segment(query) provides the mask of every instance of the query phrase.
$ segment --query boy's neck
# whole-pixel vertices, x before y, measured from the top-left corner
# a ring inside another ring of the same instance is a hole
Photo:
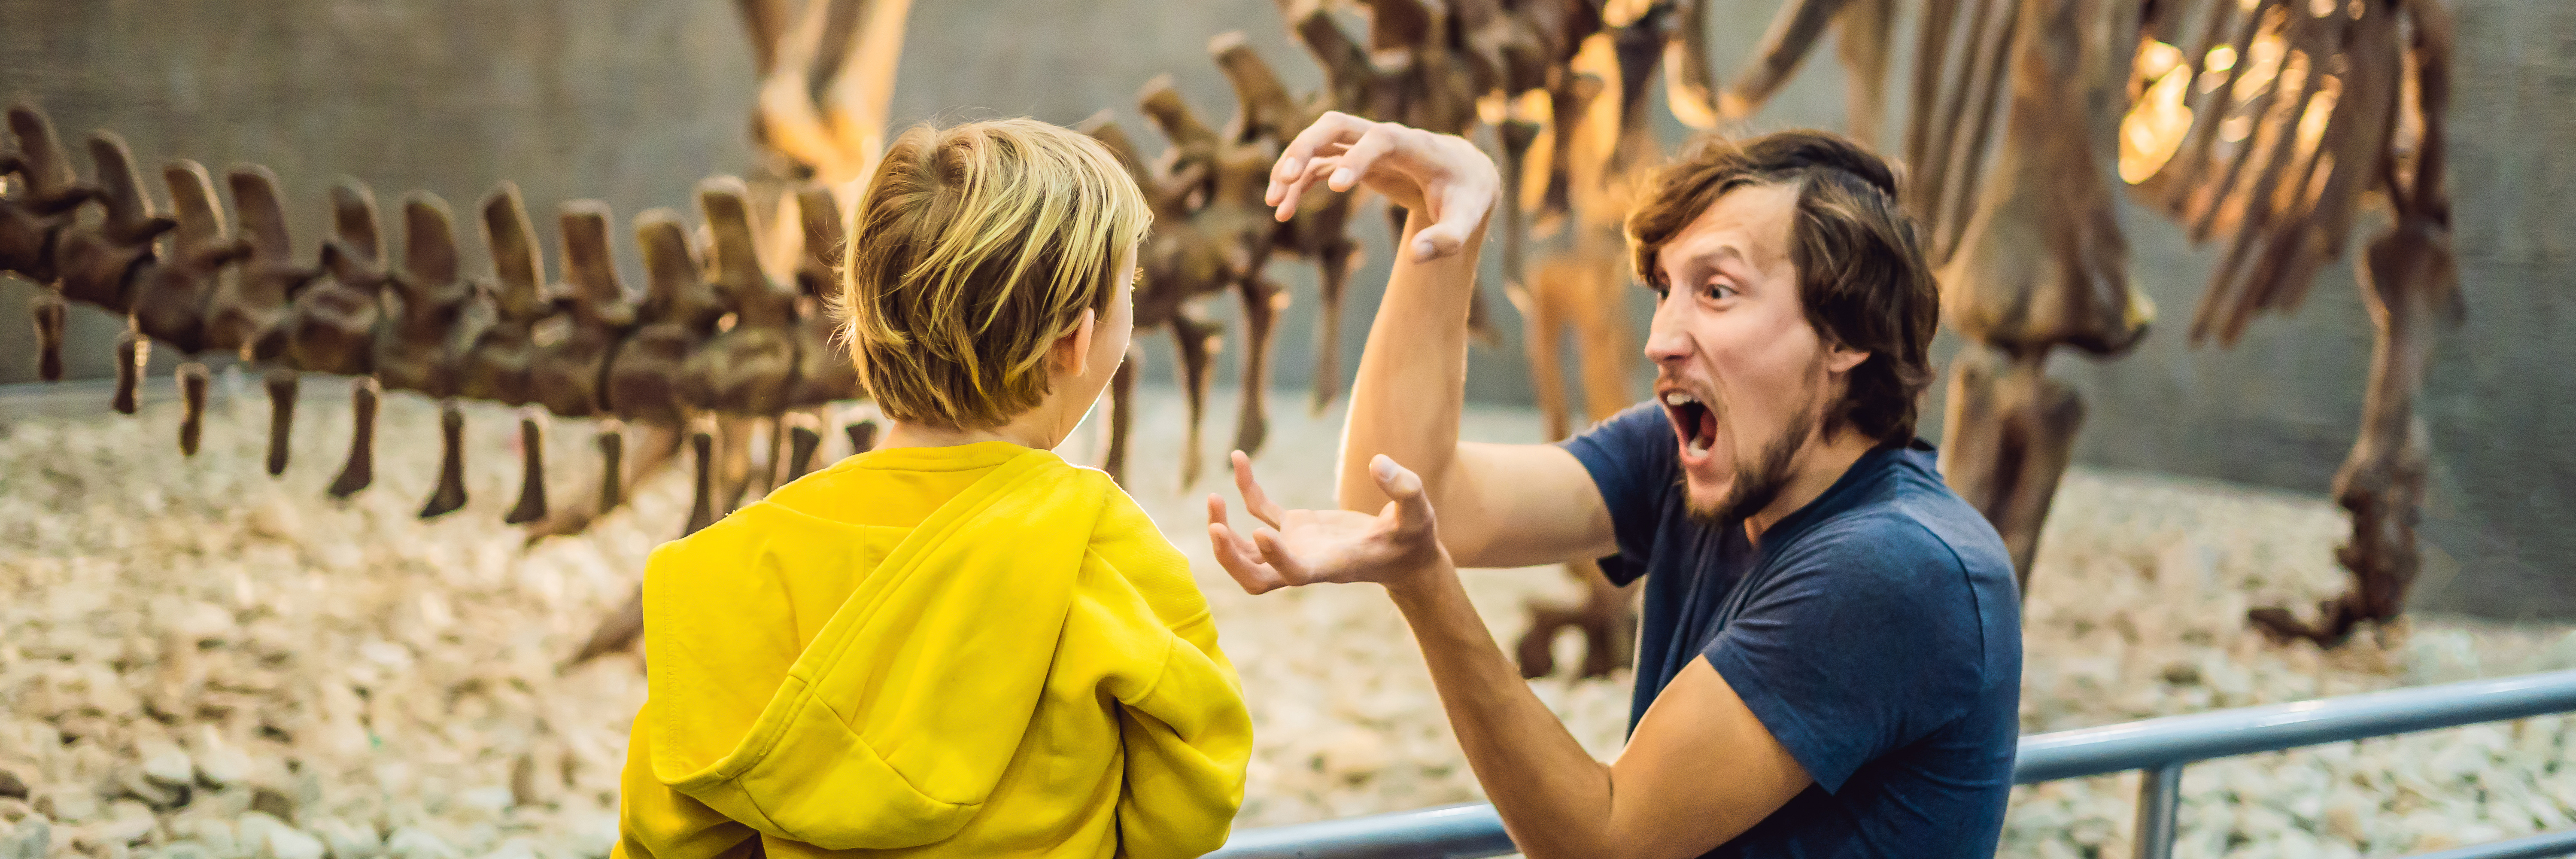
[[[990,441],[999,441],[1033,449],[1046,450],[1054,446],[1047,432],[1038,427],[1022,425],[1023,421],[982,429],[961,429],[890,420],[889,428],[880,441],[879,448],[930,448],[959,446]]]

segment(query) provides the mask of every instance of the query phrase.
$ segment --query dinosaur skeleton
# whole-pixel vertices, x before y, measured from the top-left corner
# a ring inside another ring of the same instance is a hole
[[[63,307],[74,301],[124,315],[116,406],[131,414],[148,344],[158,341],[191,356],[230,351],[264,371],[274,410],[267,468],[277,474],[287,466],[291,415],[302,372],[353,377],[358,419],[351,451],[330,492],[344,497],[370,484],[374,403],[383,390],[406,390],[441,400],[446,433],[442,474],[421,515],[437,516],[463,505],[460,399],[520,405],[526,480],[507,521],[532,523],[548,514],[539,438],[545,416],[603,419],[603,437],[622,437],[620,422],[679,428],[701,414],[774,418],[861,396],[855,377],[831,352],[810,289],[771,280],[757,266],[743,182],[723,176],[702,182],[696,195],[709,242],[704,267],[679,214],[662,208],[641,214],[632,227],[650,275],[641,295],[621,284],[611,261],[610,210],[598,201],[568,201],[557,213],[564,258],[558,280],[546,281],[534,230],[515,185],[501,183],[476,208],[495,272],[481,279],[461,276],[450,209],[436,196],[416,191],[402,200],[403,259],[386,264],[374,197],[364,185],[344,178],[330,190],[334,230],[312,267],[296,264],[276,176],[252,164],[225,172],[242,235],[231,235],[204,167],[179,159],[163,169],[174,214],[158,216],[124,142],[103,130],[88,139],[97,182],[79,185],[43,113],[22,103],[7,112],[16,151],[4,165],[24,180],[24,192],[0,196],[0,239],[11,248],[0,268],[54,287],[37,298],[44,366],[59,373]],[[181,445],[192,454],[202,416],[205,367],[191,359],[177,371],[186,392]],[[839,211],[820,193],[804,196],[805,230],[837,236]],[[621,468],[609,467],[600,491],[603,509],[623,497]],[[622,442],[604,441],[613,459]]]
[[[907,0],[812,0],[791,23],[782,0],[740,0],[765,81],[753,122],[768,158],[750,182],[719,176],[698,186],[702,242],[677,212],[656,208],[633,222],[649,284],[640,294],[621,283],[611,262],[611,211],[596,200],[565,203],[557,214],[564,258],[559,280],[547,281],[533,228],[517,189],[504,181],[481,201],[476,213],[493,268],[489,278],[463,276],[449,206],[421,191],[402,199],[403,259],[386,263],[372,192],[350,179],[331,189],[333,233],[311,267],[296,263],[277,177],[252,164],[225,172],[241,236],[233,235],[206,169],[183,159],[164,166],[173,215],[159,216],[122,139],[102,130],[88,140],[96,180],[82,184],[43,113],[23,103],[7,112],[14,151],[0,151],[0,268],[50,288],[35,303],[42,376],[58,379],[67,304],[80,302],[128,317],[118,343],[116,409],[131,414],[153,340],[191,357],[176,370],[184,407],[179,441],[193,455],[201,429],[209,372],[194,356],[231,352],[262,371],[273,405],[268,470],[285,470],[299,373],[352,376],[356,434],[331,494],[346,497],[371,483],[375,402],[385,389],[413,391],[442,401],[442,474],[421,515],[438,516],[464,505],[461,399],[520,405],[523,488],[505,520],[531,526],[532,538],[577,531],[625,499],[624,484],[663,468],[688,436],[698,472],[689,532],[736,506],[755,482],[765,489],[812,468],[827,404],[865,395],[822,310],[842,238],[841,205],[876,159]],[[599,491],[549,506],[541,458],[546,415],[596,420],[603,465]],[[584,656],[632,642],[631,611],[610,617]],[[756,425],[766,425],[772,448],[764,469],[753,470],[748,453]],[[858,451],[869,449],[875,426],[864,421],[845,427]],[[629,423],[644,430],[643,457],[625,457]]]
[[[1946,317],[1975,343],[1953,366],[1943,471],[2003,531],[2025,585],[2041,524],[2083,415],[2074,390],[2040,372],[2048,350],[2066,345],[2103,358],[2123,353],[2141,337],[2153,311],[2125,282],[2126,246],[2115,224],[2106,170],[2112,163],[2135,199],[2177,221],[2195,241],[2224,240],[2226,251],[2190,324],[2193,341],[2233,345],[2257,313],[2294,310],[2319,269],[2340,254],[2367,198],[2385,199],[2394,221],[2368,243],[2357,270],[2377,333],[2361,434],[2333,487],[2355,530],[2337,557],[2355,576],[2355,589],[2324,604],[2313,626],[2276,607],[2255,610],[2249,619],[2271,634],[2337,645],[2360,623],[2394,619],[2419,564],[2413,531],[2426,475],[2424,428],[2413,409],[2434,320],[2461,313],[2442,169],[2453,27],[2441,0],[1925,0],[1904,141],[1910,208],[1927,228],[1927,248],[1941,269]],[[1882,37],[1886,12],[1870,0],[1793,0],[1778,16],[1745,76],[1716,102],[1722,117],[1743,117],[1769,95],[1831,20],[1841,24],[1847,61],[1854,42]],[[1877,72],[1855,65],[1853,110],[1875,117]],[[2005,109],[2001,146],[1989,146],[2000,103]]]
[[[2040,372],[2048,351],[2061,345],[2109,358],[2139,343],[2155,311],[2129,287],[2107,170],[2112,162],[2132,193],[2185,225],[2196,241],[2225,236],[2228,250],[2193,322],[2193,339],[2232,344],[2256,312],[2293,309],[2317,270],[2340,253],[2367,192],[2388,200],[2396,220],[2366,250],[2360,276],[2378,333],[2362,436],[2335,483],[2338,500],[2354,514],[2354,538],[2337,556],[2356,576],[2356,590],[2322,605],[2319,625],[2302,624],[2281,608],[2256,610],[2251,620],[2272,633],[2337,644],[2360,622],[2394,618],[2418,564],[2413,533],[2425,471],[2422,423],[2413,411],[2434,314],[2460,312],[2440,162],[2452,27],[2437,0],[1924,0],[1902,138],[1908,197],[1944,286],[1944,315],[1975,343],[1953,366],[1943,471],[2003,532],[2025,586],[2038,535],[2083,414],[2074,390]],[[1504,164],[1503,261],[1508,289],[1523,312],[1535,386],[1552,438],[1571,428],[1556,341],[1574,330],[1593,417],[1622,397],[1627,345],[1610,308],[1622,275],[1601,239],[1625,211],[1625,178],[1653,151],[1639,106],[1660,56],[1670,111],[1699,129],[1746,117],[1779,89],[1828,26],[1849,74],[1849,129],[1864,142],[1877,142],[1894,0],[1790,0],[1730,88],[1719,89],[1706,56],[1706,3],[1468,0],[1367,2],[1380,46],[1403,46],[1412,97],[1377,97],[1363,115],[1428,125],[1464,86],[1496,126]],[[1520,644],[1525,672],[1546,673],[1547,642],[1562,625],[1584,628],[1587,674],[1616,663],[1627,606],[1616,591],[1579,569],[1591,592],[1580,606],[1532,603],[1533,628]],[[1546,177],[1533,196],[1542,225],[1573,220],[1572,248],[1525,273],[1528,173]]]
[[[1211,129],[1181,100],[1167,75],[1145,85],[1139,107],[1170,147],[1150,162],[1104,111],[1082,127],[1119,154],[1156,209],[1158,227],[1141,253],[1135,320],[1140,331],[1169,326],[1177,340],[1181,384],[1191,416],[1181,475],[1185,486],[1198,476],[1207,362],[1215,350],[1219,329],[1189,309],[1195,299],[1231,292],[1242,302],[1248,345],[1242,367],[1246,393],[1234,446],[1255,451],[1265,432],[1262,404],[1273,325],[1286,297],[1262,272],[1271,256],[1285,254],[1315,261],[1321,272],[1314,408],[1338,395],[1339,305],[1359,251],[1347,234],[1358,193],[1309,194],[1283,224],[1260,199],[1269,168],[1286,142],[1328,109],[1471,137],[1481,123],[1498,127],[1515,198],[1530,149],[1548,132],[1544,122],[1521,117],[1514,98],[1527,92],[1558,117],[1601,112],[1617,144],[1583,149],[1575,131],[1559,130],[1539,167],[1543,214],[1559,220],[1582,204],[1587,241],[1578,261],[1550,260],[1533,291],[1522,289],[1523,211],[1504,207],[1506,287],[1530,324],[1534,368],[1554,369],[1553,352],[1540,353],[1569,319],[1582,328],[1594,401],[1627,404],[1620,389],[1629,364],[1616,310],[1617,229],[1625,205],[1593,202],[1614,175],[1644,163],[1653,146],[1639,107],[1674,14],[1669,3],[1626,3],[1621,26],[1607,29],[1599,0],[1359,0],[1368,25],[1365,42],[1349,36],[1324,2],[1280,0],[1289,28],[1326,73],[1321,90],[1292,96],[1238,32],[1216,36],[1209,49],[1234,89],[1238,110],[1221,128]],[[1602,675],[1626,660],[1626,597],[1586,564],[1573,570],[1593,591],[1580,606],[1533,606],[1537,623],[1521,647],[1525,671],[1548,672],[1546,643],[1562,625],[1581,627],[1591,648],[1584,672]],[[1131,359],[1114,382],[1109,471],[1120,472],[1137,361]],[[1562,389],[1541,373],[1542,400],[1563,435]],[[1587,44],[1615,59],[1599,70],[1579,71],[1573,61]],[[1492,324],[1481,296],[1470,306],[1469,326],[1490,342]],[[1617,81],[1620,97],[1595,104],[1605,78]],[[1685,61],[1700,58],[1700,42],[1672,46]],[[1387,214],[1399,230],[1405,213],[1390,206]]]
[[[1277,222],[1262,198],[1269,168],[1287,142],[1326,111],[1337,110],[1451,133],[1472,134],[1477,117],[1476,97],[1495,73],[1454,47],[1448,11],[1424,0],[1370,0],[1367,45],[1348,36],[1329,10],[1316,3],[1281,0],[1282,14],[1326,75],[1322,90],[1293,96],[1239,32],[1220,34],[1208,49],[1233,88],[1238,110],[1221,128],[1211,128],[1184,102],[1168,74],[1148,82],[1139,94],[1139,107],[1170,147],[1150,162],[1105,111],[1081,126],[1119,155],[1156,209],[1157,228],[1140,253],[1141,284],[1135,299],[1138,329],[1171,328],[1177,342],[1180,381],[1190,415],[1181,479],[1185,487],[1201,472],[1200,434],[1210,359],[1219,344],[1220,327],[1189,309],[1197,299],[1231,292],[1241,301],[1245,333],[1241,408],[1234,448],[1256,453],[1267,432],[1265,397],[1274,326],[1288,296],[1263,273],[1272,256],[1293,255],[1318,265],[1320,302],[1312,406],[1319,411],[1339,393],[1340,305],[1360,249],[1348,233],[1357,194],[1311,194],[1287,222]],[[1136,360],[1129,361],[1114,382],[1110,450],[1104,467],[1114,476],[1122,472]],[[1489,326],[1480,303],[1471,324]],[[1400,227],[1402,212],[1389,212]]]
[[[333,495],[368,485],[376,398],[388,387],[441,399],[445,468],[424,516],[462,506],[460,398],[520,405],[526,480],[508,519],[562,533],[622,501],[624,481],[675,456],[685,435],[698,468],[692,530],[738,502],[749,483],[803,473],[820,443],[820,405],[860,395],[853,369],[831,349],[818,301],[831,287],[842,209],[879,148],[905,0],[812,0],[790,19],[783,0],[740,0],[763,77],[754,128],[772,159],[753,181],[710,179],[697,195],[709,240],[699,247],[677,213],[654,209],[634,223],[649,280],[640,296],[616,279],[604,204],[564,204],[562,279],[547,282],[524,204],[506,182],[477,207],[494,274],[462,277],[446,204],[418,191],[403,198],[404,258],[388,265],[370,192],[349,179],[332,188],[333,234],[312,267],[295,263],[276,177],[253,165],[226,171],[241,236],[229,231],[208,171],[184,159],[164,165],[173,214],[157,215],[122,140],[103,130],[88,141],[97,181],[81,184],[42,113],[22,104],[7,115],[16,151],[0,155],[0,268],[52,287],[35,305],[42,374],[57,378],[68,303],[123,313],[116,408],[130,413],[153,340],[191,356],[232,351],[264,370],[274,412],[269,469],[283,470],[299,372],[352,375],[356,431]],[[2039,372],[2047,351],[2061,344],[2108,357],[2137,343],[2153,310],[2129,288],[2100,158],[2112,152],[2133,193],[2229,250],[2193,323],[2194,338],[2233,343],[2256,312],[2293,307],[2323,262],[2338,255],[2367,191],[2385,196],[2397,221],[2366,248],[2361,277],[2379,331],[2363,433],[2335,486],[2355,520],[2355,539],[2338,555],[2359,581],[2313,628],[2274,608],[2253,613],[2267,630],[2334,643],[2360,622],[2393,618],[2417,564],[2412,532],[2424,480],[2423,430],[2413,411],[2433,314],[2459,308],[2440,167],[2451,26],[2437,0],[1925,0],[1904,136],[1909,200],[1945,281],[1945,314],[1978,344],[1954,367],[1945,472],[2004,532],[2023,576],[2082,411],[2071,389]],[[1284,140],[1328,108],[1464,135],[1494,124],[1504,162],[1503,258],[1553,437],[1569,429],[1555,340],[1577,330],[1591,413],[1620,398],[1626,356],[1603,227],[1625,210],[1624,183],[1652,152],[1641,103],[1660,59],[1673,114],[1697,128],[1748,115],[1778,88],[1829,24],[1851,75],[1852,130],[1874,140],[1892,0],[1791,0],[1734,86],[1720,92],[1705,54],[1705,0],[1364,0],[1370,38],[1355,42],[1314,0],[1280,0],[1293,31],[1327,71],[1324,90],[1294,98],[1236,34],[1210,46],[1235,89],[1239,111],[1221,130],[1200,123],[1165,79],[1148,85],[1140,101],[1171,149],[1149,164],[1112,122],[1085,125],[1122,156],[1158,210],[1137,301],[1139,326],[1174,328],[1192,420],[1183,481],[1197,476],[1197,429],[1218,328],[1186,311],[1189,300],[1230,290],[1244,302],[1249,347],[1236,447],[1259,448],[1270,330],[1286,297],[1261,270],[1279,252],[1317,261],[1323,276],[1315,406],[1335,396],[1339,303],[1358,250],[1346,233],[1356,194],[1313,195],[1287,224],[1270,221],[1254,190]],[[603,483],[575,516],[549,518],[537,443],[547,415],[600,419]],[[1564,624],[1586,630],[1588,674],[1616,663],[1625,598],[1599,581],[1580,608],[1537,606],[1523,664],[1544,673],[1545,641]],[[206,395],[206,367],[181,364],[182,447],[194,451]],[[1532,208],[1542,231],[1572,221],[1574,247],[1524,274]],[[1115,382],[1110,469],[1122,466],[1135,362]],[[749,421],[770,422],[770,473],[748,473]],[[626,422],[649,430],[645,457],[625,463]],[[622,644],[613,617],[589,650]],[[850,425],[853,443],[867,449],[873,425]]]
[[[50,287],[36,313],[48,377],[59,376],[62,318],[75,300],[129,317],[119,348],[118,408],[131,414],[152,340],[191,356],[230,351],[263,372],[273,405],[269,470],[283,472],[300,373],[352,375],[357,431],[334,495],[350,495],[370,483],[375,400],[387,389],[412,391],[442,400],[443,472],[421,515],[438,516],[464,505],[461,399],[520,406],[523,488],[505,520],[531,526],[532,538],[577,531],[625,498],[624,486],[687,452],[698,468],[689,532],[736,506],[754,483],[765,489],[806,471],[819,444],[822,407],[864,393],[821,312],[844,236],[840,212],[877,159],[905,0],[812,0],[791,16],[782,0],[739,0],[763,79],[753,125],[766,157],[749,182],[720,176],[699,186],[703,248],[676,213],[655,209],[634,222],[650,285],[640,296],[619,282],[611,257],[607,206],[590,200],[563,204],[561,277],[549,281],[523,201],[507,182],[485,197],[476,212],[492,267],[488,278],[463,277],[447,206],[421,192],[403,200],[403,260],[387,263],[372,192],[351,179],[332,188],[333,230],[314,265],[296,263],[277,178],[258,166],[229,170],[236,238],[204,168],[179,160],[164,170],[176,216],[158,217],[123,142],[104,130],[91,139],[96,182],[80,183],[46,119],[32,105],[13,108],[7,172],[21,178],[0,200],[0,268]],[[1335,306],[1357,251],[1345,228],[1350,205],[1328,201],[1288,225],[1273,225],[1255,197],[1278,145],[1322,110],[1316,97],[1297,104],[1238,37],[1214,51],[1248,109],[1220,133],[1199,124],[1168,86],[1148,94],[1146,109],[1177,147],[1152,173],[1122,147],[1154,193],[1163,223],[1146,258],[1152,287],[1139,293],[1140,322],[1169,322],[1181,331],[1195,435],[1215,326],[1179,314],[1179,298],[1231,288],[1247,300],[1251,357],[1237,447],[1255,451],[1262,442],[1268,332],[1285,296],[1258,269],[1278,249],[1325,261],[1326,307]],[[570,504],[550,504],[540,455],[548,416],[598,421],[603,483]],[[194,452],[209,373],[193,359],[177,371],[186,403],[182,445]],[[576,660],[630,645],[641,619],[634,602],[606,620]],[[1335,56],[1343,80],[1402,95],[1354,49]],[[1111,469],[1121,465],[1133,368],[1120,376]],[[768,426],[768,468],[750,468],[752,434]],[[627,457],[629,424],[644,431],[642,457]],[[873,425],[848,426],[855,448],[869,448]]]

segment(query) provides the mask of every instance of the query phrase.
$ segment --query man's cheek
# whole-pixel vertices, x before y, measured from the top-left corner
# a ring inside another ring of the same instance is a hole
[[[1734,433],[1725,423],[1720,422],[1716,436],[1711,441],[1708,471],[1712,479],[1720,482],[1732,480],[1742,459],[1742,452],[1738,449]]]

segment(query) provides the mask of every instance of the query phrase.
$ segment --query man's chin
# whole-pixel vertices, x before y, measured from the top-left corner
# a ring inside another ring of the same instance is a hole
[[[1686,471],[1684,475],[1684,498],[1687,512],[1695,519],[1708,523],[1717,523],[1723,518],[1732,497],[1733,481],[1709,481],[1690,474]]]

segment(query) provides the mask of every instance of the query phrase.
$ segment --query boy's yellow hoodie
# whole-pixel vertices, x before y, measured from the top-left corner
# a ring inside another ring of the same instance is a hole
[[[619,859],[739,859],[754,855],[1190,857],[1221,847],[1242,797],[1252,731],[1240,690],[1183,556],[1102,472],[1070,466],[1051,453],[992,441],[949,448],[897,448],[863,454],[801,479],[650,556],[644,589],[650,699],[635,719],[623,778]]]

